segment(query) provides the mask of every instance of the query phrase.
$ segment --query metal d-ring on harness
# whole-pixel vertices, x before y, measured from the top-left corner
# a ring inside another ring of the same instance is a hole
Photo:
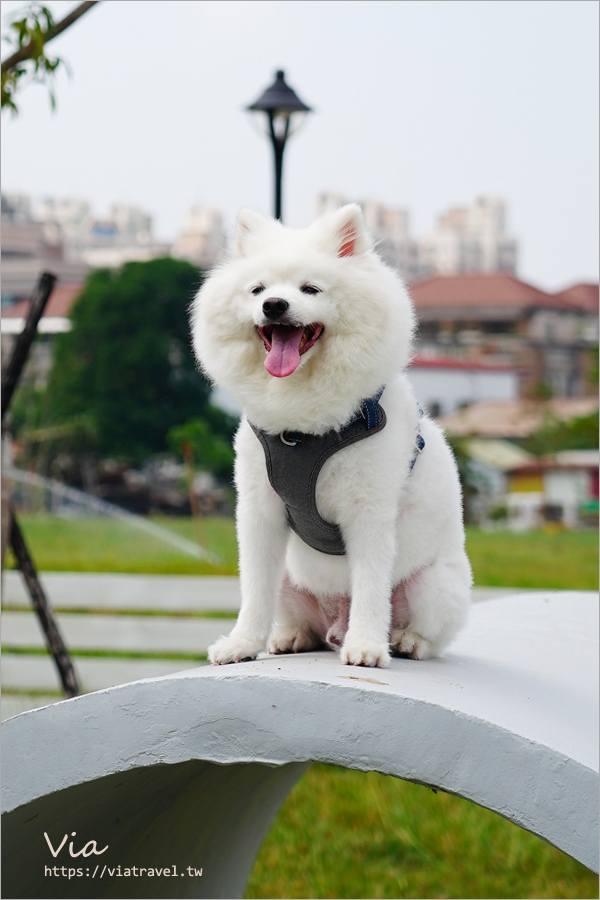
[[[379,403],[384,387],[377,394],[363,402],[357,415],[338,431],[334,429],[322,435],[315,435],[298,432],[283,432],[277,436],[269,434],[250,423],[253,430],[263,446],[269,480],[273,488],[285,503],[288,524],[303,541],[316,550],[332,555],[345,555],[346,551],[341,530],[338,525],[327,521],[320,516],[316,503],[316,482],[321,469],[328,458],[340,450],[381,431],[386,426],[386,415]],[[414,453],[410,466],[411,472],[425,443],[420,433],[417,433]],[[420,418],[424,414],[419,408]]]

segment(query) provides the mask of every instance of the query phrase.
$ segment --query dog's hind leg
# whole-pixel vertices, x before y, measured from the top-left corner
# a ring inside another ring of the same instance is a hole
[[[439,559],[414,574],[405,582],[397,586],[392,595],[392,617],[391,648],[394,655],[423,659],[437,656],[454,637],[465,622],[470,602],[472,578],[470,566],[465,553],[459,553],[455,557]]]
[[[286,572],[276,609],[275,621],[268,643],[268,652],[275,653],[306,652],[322,646],[322,635],[327,627],[325,619],[319,603],[314,595],[293,585]]]
[[[350,601],[349,597],[341,596],[339,602],[339,610],[337,618],[329,628],[327,632],[325,640],[327,644],[334,649],[338,649],[342,647],[349,623],[349,619]]]

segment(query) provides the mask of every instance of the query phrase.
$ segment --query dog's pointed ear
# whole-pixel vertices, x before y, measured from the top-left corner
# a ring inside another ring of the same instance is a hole
[[[327,247],[339,257],[349,257],[363,254],[373,248],[373,243],[365,228],[361,208],[356,204],[349,204],[342,207],[335,212],[325,216],[316,223],[323,229],[322,234],[326,242]]]
[[[240,258],[248,255],[249,247],[252,238],[268,227],[270,223],[268,219],[249,209],[243,208],[238,214],[234,236],[233,245],[233,255]]]

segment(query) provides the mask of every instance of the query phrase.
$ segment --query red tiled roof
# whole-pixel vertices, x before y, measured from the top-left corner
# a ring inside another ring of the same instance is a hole
[[[598,397],[578,397],[576,398],[556,398],[543,402],[527,400],[505,400],[483,401],[447,414],[439,419],[441,426],[451,434],[458,436],[473,436],[515,439],[527,437],[541,428],[550,416],[560,421],[588,415],[598,409]]]
[[[44,312],[44,317],[59,317],[64,318],[69,316],[71,309],[76,298],[81,292],[83,287],[83,283],[74,283],[70,284],[57,284],[51,295]],[[13,304],[2,309],[2,318],[26,318],[30,304],[30,300],[26,299]]]
[[[598,313],[599,307],[599,285],[590,283],[579,283],[555,295],[564,302],[579,309],[593,313]]]
[[[543,307],[567,309],[573,306],[563,298],[564,292],[559,295],[551,295],[532,286],[507,273],[469,273],[449,276],[438,275],[413,283],[410,292],[416,309],[447,307],[456,308],[491,306],[515,307],[520,308]]]

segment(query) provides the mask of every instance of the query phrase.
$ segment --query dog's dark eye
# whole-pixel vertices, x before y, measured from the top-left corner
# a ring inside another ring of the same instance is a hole
[[[260,284],[251,289],[251,293],[254,295],[257,295],[264,291],[265,289],[264,285]]]
[[[317,294],[321,292],[321,290],[313,285],[307,284],[303,284],[300,289],[303,293],[311,295]]]

